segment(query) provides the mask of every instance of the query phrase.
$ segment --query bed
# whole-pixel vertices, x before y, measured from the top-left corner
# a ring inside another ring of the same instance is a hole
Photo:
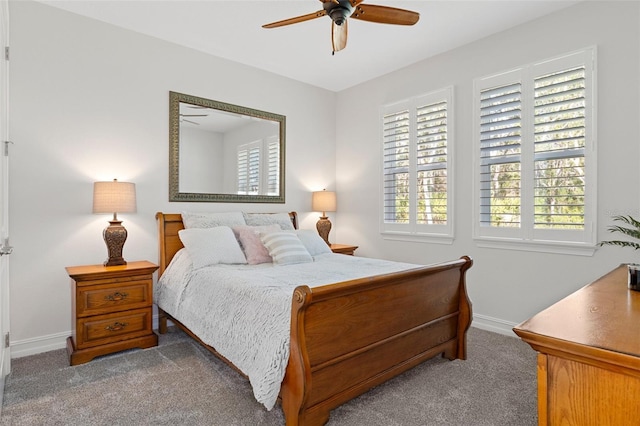
[[[321,425],[327,422],[332,409],[430,358],[441,354],[448,359],[466,359],[466,334],[472,319],[471,304],[466,293],[466,272],[474,262],[464,255],[460,259],[429,266],[409,265],[399,270],[314,286],[299,284],[293,287],[286,300],[290,321],[286,324],[287,350],[282,382],[278,383],[278,396],[288,425]],[[156,216],[159,234],[159,277],[163,278],[166,270],[185,250],[178,233],[185,228],[182,215],[158,212]],[[159,333],[166,333],[168,319],[241,373],[246,373],[199,335],[197,322],[185,323],[170,313],[175,309],[166,302],[159,302]],[[322,254],[314,258],[314,263],[327,262],[338,270],[348,262],[357,261],[376,271],[375,263],[339,254]],[[243,273],[245,266],[227,267],[229,275]],[[297,214],[289,213],[292,226],[297,229]]]

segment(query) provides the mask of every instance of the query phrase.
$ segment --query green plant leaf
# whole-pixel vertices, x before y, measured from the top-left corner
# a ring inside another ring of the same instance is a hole
[[[627,241],[603,241],[598,244],[600,246],[609,245],[613,245],[623,247],[630,247],[636,250],[640,249],[640,244],[638,243],[631,242]]]
[[[607,230],[612,233],[620,233],[635,239],[640,240],[640,222],[631,216],[618,215],[611,218],[615,221],[623,222],[631,227],[626,227],[618,225],[611,225]],[[613,240],[609,241],[603,241],[598,244],[600,246],[607,245],[611,245],[623,247],[630,247],[636,250],[640,249],[640,243],[630,241]]]

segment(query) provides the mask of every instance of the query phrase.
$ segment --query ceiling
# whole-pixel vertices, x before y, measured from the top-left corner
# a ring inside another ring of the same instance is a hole
[[[476,0],[466,1],[454,0],[432,1],[364,0],[365,4],[383,5],[412,10],[420,13],[420,20],[415,26],[400,26],[349,20],[349,34],[347,48],[333,55],[331,50],[331,19],[325,16],[309,21],[273,29],[260,28],[264,24],[321,10],[323,5],[317,0],[236,0],[232,1],[208,0],[38,0],[43,3],[141,33],[337,92],[457,47],[577,3],[578,1],[546,0],[492,1]]]

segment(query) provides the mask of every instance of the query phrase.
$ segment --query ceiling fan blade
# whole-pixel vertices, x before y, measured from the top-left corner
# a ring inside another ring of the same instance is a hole
[[[352,13],[351,18],[370,22],[391,24],[400,25],[413,25],[419,21],[419,13],[407,10],[384,6],[359,4]]]
[[[341,50],[345,48],[347,43],[348,30],[347,21],[345,20],[342,25],[338,25],[332,22],[332,47],[334,53]]]
[[[313,13],[300,16],[279,21],[263,25],[262,28],[274,28],[283,26],[302,22],[325,16],[326,14],[324,10],[321,10]]]

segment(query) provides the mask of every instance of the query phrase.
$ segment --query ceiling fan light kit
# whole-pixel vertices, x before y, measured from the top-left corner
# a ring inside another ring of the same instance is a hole
[[[333,53],[341,50],[346,47],[347,37],[347,19],[351,18],[374,23],[383,23],[397,25],[413,25],[419,21],[419,13],[407,10],[384,6],[372,5],[364,5],[362,0],[319,0],[323,5],[323,10],[308,14],[263,25],[263,28],[274,28],[302,22],[325,16],[329,16],[332,20],[332,43]]]
[[[340,2],[336,1],[337,2],[324,2],[323,5],[326,14],[329,15],[332,20],[335,24],[339,26],[343,24],[352,14],[353,10],[353,5],[348,1],[344,1]]]

